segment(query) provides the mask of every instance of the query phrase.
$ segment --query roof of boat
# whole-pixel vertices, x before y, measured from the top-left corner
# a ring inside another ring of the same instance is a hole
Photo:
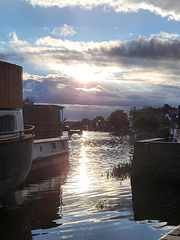
[[[65,108],[65,107],[58,104],[45,104],[47,103],[43,104],[44,103],[40,104],[34,104],[34,106],[38,106],[38,107],[42,106],[40,107],[44,106],[42,107],[52,108],[56,108],[61,109]]]

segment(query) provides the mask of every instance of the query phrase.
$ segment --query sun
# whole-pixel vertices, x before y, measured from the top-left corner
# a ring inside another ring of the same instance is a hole
[[[74,78],[83,83],[89,83],[87,82],[97,81],[98,79],[98,75],[95,68],[96,67],[86,66],[82,65],[84,66],[77,66],[72,69],[71,74]]]
[[[72,78],[77,81],[84,84],[94,82],[98,83],[104,81],[106,81],[110,79],[112,80],[114,75],[114,73],[119,73],[119,68],[112,66],[107,67],[97,66],[89,64],[67,65],[52,64],[50,65],[49,65],[55,72],[63,74],[67,77]]]
[[[61,74],[63,74],[69,77],[73,77],[76,80],[82,83],[85,83],[97,81],[99,80],[100,76],[99,72],[100,72],[99,68],[96,66],[92,66],[87,64],[71,65],[65,65],[53,64],[49,64],[49,67],[53,69],[53,70],[57,72],[61,72]]]
[[[118,73],[119,75],[120,70],[119,68],[112,66],[107,67],[109,68],[87,65],[79,65],[77,66],[72,68],[71,72],[71,76],[75,77],[74,78],[82,83],[95,82],[99,82],[106,81],[110,79],[113,79],[114,75],[114,74]]]

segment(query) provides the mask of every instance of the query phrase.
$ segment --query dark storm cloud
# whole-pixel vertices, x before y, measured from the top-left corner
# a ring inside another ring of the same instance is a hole
[[[105,67],[114,65],[119,66],[123,65],[125,66],[129,65],[150,67],[156,65],[160,67],[180,60],[180,39],[175,39],[167,40],[155,38],[148,39],[144,37],[140,37],[139,39],[125,41],[123,42],[117,41],[96,43],[92,44],[86,49],[74,50],[76,49],[66,49],[59,47],[61,48],[47,47],[38,53],[44,56],[48,59],[54,60],[59,64],[80,64],[78,63],[94,64],[98,66],[103,66]],[[25,56],[28,58],[28,51]]]
[[[105,53],[107,52],[109,56],[114,57],[126,57],[154,59],[154,60],[159,59],[159,60],[164,59],[179,59],[180,57],[180,40],[176,39],[167,41],[168,40],[163,40],[154,38],[150,39],[149,40],[143,37],[142,37],[137,40],[133,40],[125,42],[124,44],[120,44],[120,46],[112,48],[108,51],[105,50],[107,49],[102,49]]]

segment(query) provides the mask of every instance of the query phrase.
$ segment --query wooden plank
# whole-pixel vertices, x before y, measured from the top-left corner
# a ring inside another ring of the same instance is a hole
[[[158,240],[180,240],[180,225],[176,227],[167,234]]]
[[[168,234],[168,235],[163,236],[165,237],[160,238],[160,240],[180,240],[180,237],[178,236],[173,236]]]
[[[175,227],[172,231],[171,231],[167,234],[175,236],[180,236],[180,226]]]

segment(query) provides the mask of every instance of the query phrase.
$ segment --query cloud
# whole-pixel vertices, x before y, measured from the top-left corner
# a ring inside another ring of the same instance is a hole
[[[150,105],[157,106],[166,103],[179,105],[178,100],[180,96],[180,82],[179,78],[180,72],[180,39],[152,37],[148,38],[141,36],[137,39],[125,41],[82,42],[58,39],[49,36],[38,39],[33,43],[29,43],[19,39],[16,34],[12,34],[7,46],[3,43],[0,56],[10,62],[14,59],[18,59],[22,66],[30,64],[35,67],[31,72],[25,71],[24,76],[24,97],[30,96],[37,102],[55,103],[62,104],[97,105],[106,106],[139,106]]]
[[[12,37],[7,44],[7,51],[3,43],[3,48],[1,52],[2,57],[7,60],[8,58],[21,59],[27,62],[35,65],[35,68],[42,68],[47,70],[51,73],[53,71],[70,76],[72,73],[72,77],[79,78],[79,80],[86,80],[91,81],[99,79],[115,79],[117,75],[121,78],[131,72],[131,77],[133,72],[138,80],[138,71],[142,78],[142,73],[144,74],[152,72],[157,74],[164,72],[168,79],[171,74],[171,77],[179,75],[180,63],[180,39],[164,39],[153,37],[148,38],[141,36],[137,39],[129,40],[124,42],[116,40],[112,41],[92,42],[86,42],[63,40],[48,36],[37,40],[31,44],[25,41],[18,39],[17,35],[13,33]],[[172,34],[164,33],[159,35],[174,35]]]
[[[76,34],[77,32],[72,28],[74,27],[69,26],[65,24],[64,23],[63,27],[57,27],[53,30],[52,34],[54,35],[67,37],[68,36],[72,36]]]
[[[135,83],[131,86],[125,83],[104,83],[97,85],[97,83],[92,84],[92,82],[90,87],[86,86],[86,87],[79,83],[73,81],[73,79],[65,79],[54,75],[52,79],[52,77],[45,76],[41,83],[40,81],[32,80],[32,77],[28,80],[24,81],[24,98],[28,96],[32,97],[37,103],[51,103],[65,105],[67,104],[72,106],[77,105],[81,106],[82,109],[84,105],[88,105],[92,109],[98,106],[99,110],[105,108],[109,107],[109,111],[112,112],[115,106],[130,108],[132,106],[161,106],[165,103],[172,104],[176,106],[178,105],[178,100],[180,96],[180,86],[173,86],[166,84],[162,85],[160,84],[156,84],[146,83],[143,85],[140,83]],[[80,119],[84,117],[90,117],[86,112],[80,117],[76,119]],[[95,112],[91,111],[91,116],[94,116]]]
[[[37,39],[35,46],[30,49],[27,48],[25,49],[27,53],[31,49],[31,53],[35,53],[38,52],[42,54],[51,56],[55,59],[61,61],[85,62],[89,62],[94,63],[101,65],[114,61],[117,63],[124,62],[123,58],[136,58],[135,60],[144,58],[145,59],[159,59],[157,60],[178,59],[180,56],[180,40],[176,39],[172,39],[168,41],[165,39],[152,38],[152,37],[148,39],[144,36],[140,36],[139,39],[130,40],[122,42],[117,40],[113,41],[93,42],[77,42],[66,40],[57,39],[46,36],[48,37]]]
[[[9,43],[10,44],[14,46],[27,46],[28,45],[27,41],[23,41],[19,40],[15,32],[9,34],[10,40],[8,41]]]
[[[169,34],[171,33],[161,32],[158,34],[152,34],[151,33],[150,38],[156,38],[154,37],[160,38],[169,39],[174,38],[172,39],[176,38],[179,38],[180,36],[179,34],[173,33]]]
[[[74,79],[66,79],[58,76],[54,78],[46,76],[40,81],[34,80],[33,81],[33,76],[29,75],[29,79],[26,79],[23,84],[24,84],[24,97],[30,96],[37,102],[41,102],[60,103],[65,104],[98,105],[108,105],[112,100],[114,103],[116,97],[114,93],[111,92],[107,89],[99,85],[94,84],[92,87],[83,86],[81,83],[74,82]]]
[[[86,9],[92,9],[92,8],[101,6],[106,9],[110,8],[114,10],[116,12],[124,12],[122,13],[131,12],[136,12],[140,10],[147,10],[163,17],[167,17],[171,20],[180,20],[180,2],[177,0],[160,0],[156,1],[148,0],[120,0],[116,1],[112,0],[104,0],[100,1],[94,0],[65,0],[67,1],[61,0],[24,0],[33,6],[50,7],[56,6],[60,8],[71,7],[78,7]]]
[[[116,75],[119,75],[122,80],[124,75],[127,80],[127,73],[131,73],[131,76],[135,75],[138,81],[138,72],[139,74],[139,79],[146,75],[160,76],[163,71],[166,75],[165,79],[170,78],[172,79],[179,75],[180,63],[180,39],[169,39],[151,38],[147,39],[146,37],[140,36],[139,39],[135,39],[122,42],[117,40],[116,41],[90,42],[83,42],[57,39],[49,36],[36,40],[36,42],[32,44],[26,42],[18,39],[17,35],[14,34],[15,38],[9,40],[8,45],[8,51],[2,50],[1,54],[4,60],[12,59],[21,60],[34,65],[34,69],[43,69],[50,72],[59,72],[68,76],[71,76],[81,81],[106,80],[116,79]]]

